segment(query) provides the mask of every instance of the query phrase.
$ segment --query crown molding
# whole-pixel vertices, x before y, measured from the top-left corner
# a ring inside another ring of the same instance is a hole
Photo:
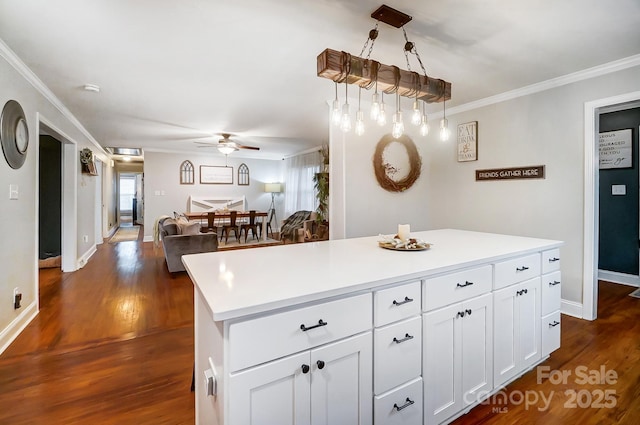
[[[531,95],[540,92],[585,80],[605,75],[633,67],[640,66],[640,54],[614,61],[541,82],[519,88],[482,99],[446,109],[448,116],[472,110],[521,97]],[[429,116],[441,117],[442,113],[438,112]]]
[[[39,78],[11,49],[1,38],[0,40],[0,55],[47,100],[73,125],[102,153],[108,157],[110,156],[89,132],[71,112]]]

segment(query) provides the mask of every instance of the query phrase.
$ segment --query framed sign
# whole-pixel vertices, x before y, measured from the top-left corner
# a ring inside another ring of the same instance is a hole
[[[200,184],[233,184],[233,167],[221,166],[210,166],[200,165]]]
[[[457,132],[458,162],[477,161],[477,121],[457,125]]]
[[[599,169],[625,168],[629,168],[633,167],[632,158],[632,129],[621,130],[599,133]]]

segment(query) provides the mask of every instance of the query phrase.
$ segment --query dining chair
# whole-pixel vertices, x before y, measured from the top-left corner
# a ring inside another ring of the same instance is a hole
[[[207,225],[205,226],[201,226],[200,231],[202,233],[209,233],[209,232],[218,234],[217,233],[217,226],[214,224],[215,214],[214,212],[208,212],[207,215]]]
[[[230,216],[229,223],[222,226],[222,233],[220,237],[225,237],[225,243],[227,243],[230,230],[233,231],[236,238],[239,242],[238,233],[238,227],[236,223],[237,215],[237,211],[233,210],[229,212]]]
[[[256,222],[256,211],[252,209],[249,213],[249,221],[240,225],[240,237],[241,237],[244,229],[245,235],[245,244],[247,241],[248,235],[248,231],[251,230],[253,238],[256,239],[258,230],[257,231],[258,225]]]

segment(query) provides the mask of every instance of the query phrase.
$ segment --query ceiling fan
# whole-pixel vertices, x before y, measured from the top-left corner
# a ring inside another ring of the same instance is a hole
[[[240,149],[259,150],[261,148],[252,146],[244,145],[238,143],[230,139],[231,134],[223,133],[217,144],[205,142],[193,142],[202,146],[198,146],[202,148],[216,147],[222,154],[227,155]]]

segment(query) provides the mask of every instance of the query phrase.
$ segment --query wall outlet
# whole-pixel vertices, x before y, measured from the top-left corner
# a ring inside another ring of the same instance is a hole
[[[22,295],[19,291],[19,289],[17,286],[13,291],[13,300],[12,300],[14,307],[14,309],[19,309],[21,306]]]
[[[84,243],[88,242],[88,235],[83,235],[83,242],[86,242]]]

